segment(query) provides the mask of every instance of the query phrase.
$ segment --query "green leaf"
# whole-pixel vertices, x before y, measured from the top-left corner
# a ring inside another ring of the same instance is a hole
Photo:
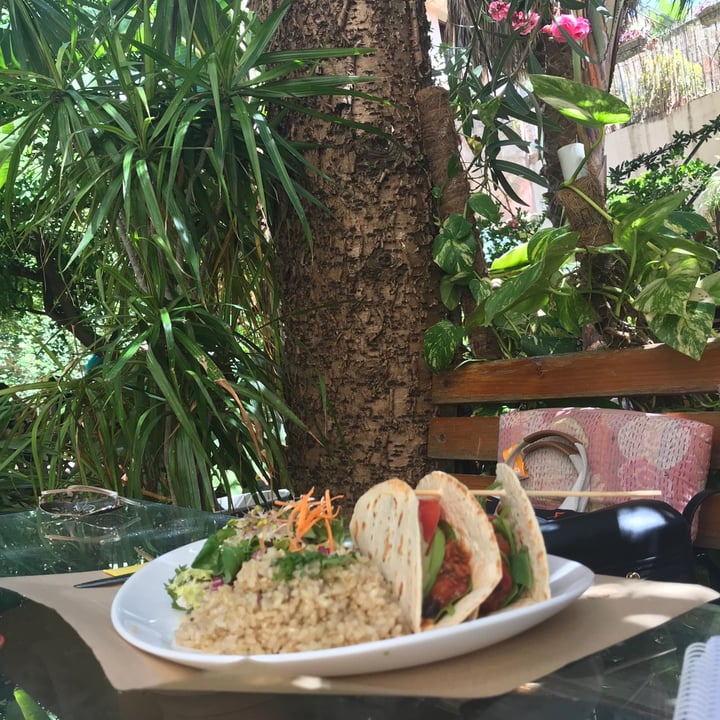
[[[532,571],[528,548],[525,545],[509,557],[510,573],[515,583],[523,588],[531,588],[533,580]]]
[[[701,233],[714,233],[714,229],[707,219],[698,213],[686,211],[675,211],[670,214],[668,218],[668,224],[679,232],[690,234]]]
[[[497,96],[475,106],[475,112],[474,114],[477,118],[484,126],[491,127],[495,124],[495,119],[502,103],[502,98]]]
[[[456,284],[450,276],[445,275],[441,280],[440,285],[440,296],[444,306],[449,310],[453,310],[460,304],[462,288]]]
[[[651,236],[662,228],[668,218],[685,200],[688,193],[684,192],[667,196],[641,207],[625,216],[613,229],[613,242],[630,255],[634,255],[638,252],[640,240],[639,232]]]
[[[557,318],[561,325],[565,330],[578,336],[579,338],[583,327],[596,321],[596,315],[592,309],[584,295],[573,288],[563,288],[562,292],[553,295],[553,299],[557,312]]]
[[[210,570],[213,574],[220,575],[222,568],[220,553],[220,549],[226,539],[233,537],[237,534],[231,520],[230,523],[214,533],[207,538],[201,547],[192,563],[192,568],[205,569]]]
[[[578,233],[562,228],[544,228],[537,231],[528,242],[527,251],[528,261],[532,263],[542,259],[560,262],[559,267],[570,257],[574,254],[577,248]]]
[[[261,169],[259,160],[260,156],[256,144],[251,115],[247,103],[240,98],[234,96],[233,100],[234,116],[240,127],[248,152],[248,156],[253,175],[253,179],[257,185],[259,200],[263,206],[266,203],[263,176]]]
[[[486,302],[484,308],[485,324],[491,323],[496,316],[506,313],[508,310],[522,307],[525,312],[533,312],[539,309],[546,303],[548,293],[540,288],[547,287],[542,278],[546,275],[543,263],[537,263],[528,267],[515,277],[504,281],[500,287],[493,292]]]
[[[448,320],[442,320],[427,330],[424,337],[423,346],[423,353],[426,363],[432,372],[441,372],[449,367],[454,357],[457,348],[464,338],[465,333],[463,328],[456,326]]]
[[[138,159],[135,163],[135,172],[142,188],[146,209],[154,227],[154,232],[163,236],[166,230],[165,223],[165,219],[158,200],[155,190],[155,183],[149,167],[145,159]]]
[[[698,299],[700,302],[704,297],[707,301],[711,301],[716,304],[720,304],[720,272],[716,272],[701,279],[698,284],[698,288],[702,295]]]
[[[241,57],[240,63],[237,68],[237,73],[244,76],[251,74],[257,64],[257,60],[269,45],[283,18],[292,4],[292,0],[285,0],[276,10],[269,14],[264,22],[254,24],[252,28],[253,31]],[[243,18],[238,18],[239,23]]]
[[[490,273],[496,275],[523,267],[527,266],[529,262],[528,257],[528,243],[526,242],[511,249],[493,261],[490,267]]]
[[[459,214],[452,214],[445,220],[433,244],[433,259],[440,268],[449,275],[455,275],[462,272],[469,272],[473,270],[477,251],[477,243],[472,233],[472,225]]]
[[[715,311],[715,304],[698,303],[682,315],[647,316],[649,328],[660,342],[665,343],[682,353],[699,361],[706,347],[707,341],[712,335],[712,330]]]
[[[504,171],[512,172],[512,166],[517,165],[489,157],[487,161],[491,162],[490,167],[490,172],[493,179],[507,195],[509,199],[521,206],[526,203],[518,194],[514,187],[504,175]]]
[[[302,225],[306,238],[310,242],[312,238],[310,227],[303,207],[298,196],[297,188],[291,179],[284,158],[280,152],[273,133],[270,127],[261,115],[256,114],[254,119],[257,130],[263,142],[265,151],[269,156],[276,172],[283,189],[287,195]]]
[[[497,171],[500,173],[511,174],[529,181],[543,188],[548,188],[547,180],[532,169],[518,163],[511,162],[506,160],[496,159],[493,164],[493,170]],[[519,200],[520,204],[526,204],[521,200]]]
[[[435,530],[428,549],[423,558],[423,578],[422,597],[425,598],[432,589],[443,563],[446,545],[446,538],[441,528],[439,527]]]
[[[73,251],[66,266],[70,267],[74,262],[87,248],[98,231],[109,218],[112,207],[116,199],[116,193],[120,191],[122,186],[122,179],[116,176],[108,187],[94,213],[90,218],[86,230],[78,245]]]
[[[703,244],[684,236],[675,234],[673,231],[666,232],[663,229],[653,234],[650,239],[653,244],[661,248],[667,252],[668,256],[675,255],[689,255],[695,258],[700,265],[702,274],[709,272],[716,266],[718,259],[718,254],[716,250]]]
[[[515,301],[508,310],[515,314],[521,315],[535,315],[539,311],[543,311],[547,310],[550,296],[550,292],[543,286],[532,287],[526,291],[524,295]],[[503,314],[508,312],[504,309]]]
[[[474,300],[479,304],[485,301],[492,293],[492,286],[490,280],[487,278],[482,278],[474,277],[469,284],[469,289]]]
[[[540,98],[564,116],[586,127],[601,127],[606,125],[627,123],[631,118],[632,113],[629,107],[620,99],[608,93],[581,83],[563,78],[544,75],[529,75],[533,91]]]
[[[489,195],[482,193],[475,193],[468,199],[468,204],[473,211],[478,215],[486,219],[492,223],[499,223],[501,219],[501,214],[497,204]]]
[[[681,316],[685,314],[687,302],[696,285],[699,275],[699,266],[697,260],[692,257],[686,257],[682,261],[674,264],[670,267],[665,277],[659,277],[648,282],[637,296],[633,304],[637,309],[647,315],[676,315]]]
[[[491,323],[494,318],[512,309],[517,312],[532,313],[542,308],[547,304],[551,279],[564,264],[574,256],[578,235],[563,228],[548,228],[538,231],[530,240],[527,247],[527,256],[532,263],[511,279],[505,280],[487,301],[484,308],[485,323]]]
[[[26,692],[20,688],[16,688],[13,694],[15,701],[21,712],[24,720],[50,720],[52,716],[41,706]]]

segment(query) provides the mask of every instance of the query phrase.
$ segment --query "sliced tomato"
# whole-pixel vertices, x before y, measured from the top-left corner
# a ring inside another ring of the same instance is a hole
[[[419,501],[419,520],[421,527],[423,538],[428,545],[431,542],[440,519],[440,501],[436,498],[421,498]]]
[[[511,553],[511,549],[510,545],[508,541],[501,533],[496,531],[495,536],[500,552],[507,557],[509,557]]]
[[[513,589],[513,582],[509,567],[507,563],[503,560],[502,565],[502,577],[498,584],[482,604],[479,611],[479,616],[481,617],[490,613],[494,612],[503,606],[505,600]]]

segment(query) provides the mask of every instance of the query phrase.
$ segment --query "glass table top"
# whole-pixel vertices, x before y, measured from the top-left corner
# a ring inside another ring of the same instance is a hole
[[[0,590],[0,623],[5,612],[24,619],[26,642],[22,650],[11,655],[0,647],[0,720],[97,720],[171,720],[245,718],[252,720],[339,718],[350,720],[388,720],[392,718],[426,720],[503,718],[623,720],[672,717],[685,648],[691,643],[720,633],[720,605],[706,604],[665,624],[567,666],[546,677],[498,697],[469,699],[239,693],[191,693],[160,691],[116,692],[88,647],[55,611],[6,590]],[[227,517],[146,502],[80,521],[60,521],[36,511],[0,517],[0,576],[82,571],[139,563],[143,554],[158,555],[208,535],[226,523]]]
[[[115,510],[79,519],[60,517],[37,510],[0,516],[0,576],[65,573],[136,564],[146,555],[158,556],[188,542],[206,537],[227,522],[228,517],[156,503],[141,503],[136,505],[124,505]]]

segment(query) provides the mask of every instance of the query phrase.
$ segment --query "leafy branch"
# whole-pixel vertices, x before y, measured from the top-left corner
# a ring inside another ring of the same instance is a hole
[[[553,327],[567,338],[579,338],[586,326],[599,322],[595,301],[599,298],[615,319],[614,332],[624,333],[627,343],[647,332],[654,340],[663,342],[692,357],[699,358],[712,331],[715,309],[720,300],[720,273],[713,272],[719,256],[716,251],[694,240],[696,234],[713,232],[707,221],[695,212],[679,210],[688,193],[672,193],[646,205],[617,207],[615,216],[589,198],[576,183],[579,170],[563,185],[592,206],[600,220],[611,227],[611,241],[598,246],[581,245],[579,232],[570,227],[539,229],[529,240],[492,262],[489,278],[478,277],[473,270],[476,247],[471,223],[457,215],[443,221],[432,251],[435,262],[442,270],[441,299],[449,311],[459,306],[462,292],[470,292],[477,306],[457,323],[445,319],[427,330],[424,347],[425,358],[433,372],[449,368],[471,327],[479,325],[492,328],[507,355],[519,352],[518,335],[529,332],[540,316],[544,327]],[[585,128],[597,129],[601,137],[605,125],[628,121],[631,110],[618,98],[580,83],[549,76],[530,76],[536,96]],[[497,222],[499,211],[490,196],[479,193],[468,204],[479,226]],[[594,260],[612,261],[614,282],[595,285],[590,269]]]

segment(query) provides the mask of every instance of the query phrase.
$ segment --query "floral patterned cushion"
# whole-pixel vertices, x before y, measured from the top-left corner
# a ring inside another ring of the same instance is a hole
[[[701,422],[671,416],[633,411],[587,408],[552,408],[524,411],[512,411],[500,417],[498,460],[502,461],[511,449],[528,435],[540,431],[558,431],[571,435],[586,448],[591,476],[590,489],[596,491],[660,490],[663,494],[659,498],[681,511],[692,496],[705,487],[709,466],[713,427]],[[569,490],[578,475],[566,455],[549,449],[543,449],[526,456],[525,467],[528,477],[524,484],[527,489]],[[551,509],[559,506],[563,500],[534,498],[533,503],[537,508]],[[591,501],[587,509],[620,502],[621,498],[610,497]]]

